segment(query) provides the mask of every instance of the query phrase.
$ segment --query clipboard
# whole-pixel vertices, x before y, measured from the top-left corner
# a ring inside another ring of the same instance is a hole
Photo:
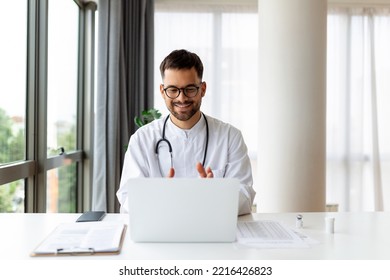
[[[119,222],[103,222],[76,223],[66,223],[58,225],[33,251],[30,255],[32,257],[65,256],[80,256],[103,255],[116,255],[120,253],[126,233],[127,225]]]

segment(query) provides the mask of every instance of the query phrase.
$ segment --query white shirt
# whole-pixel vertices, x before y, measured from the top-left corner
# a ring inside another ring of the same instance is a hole
[[[206,115],[209,128],[209,136],[207,153],[204,167],[210,167],[215,178],[237,178],[240,182],[239,209],[239,215],[250,213],[255,193],[252,187],[253,181],[250,160],[247,153],[247,148],[240,131],[231,125]],[[117,196],[121,206],[121,212],[128,212],[126,183],[130,178],[141,177],[166,177],[171,166],[171,158],[168,145],[165,141],[160,142],[158,157],[155,152],[157,143],[162,137],[163,126],[166,116],[140,128],[131,136],[125,158],[120,185]],[[165,137],[170,143],[172,148],[172,163],[175,170],[175,177],[200,177],[196,167],[197,162],[203,162],[206,145],[206,124],[203,117],[189,130],[184,130],[178,127],[169,119],[166,124]]]

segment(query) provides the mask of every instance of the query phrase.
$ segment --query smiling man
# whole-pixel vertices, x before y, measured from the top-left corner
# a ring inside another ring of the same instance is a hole
[[[255,193],[252,187],[253,182],[250,161],[247,153],[247,149],[241,133],[238,129],[228,124],[202,113],[200,109],[202,100],[206,93],[206,82],[202,81],[203,73],[203,63],[197,55],[186,50],[174,50],[162,62],[160,66],[162,81],[160,88],[161,95],[170,113],[168,116],[141,127],[131,136],[125,157],[120,186],[116,196],[121,204],[121,212],[127,212],[127,196],[126,183],[130,178],[141,177],[190,177],[213,178],[236,178],[240,180],[239,215],[250,213]]]

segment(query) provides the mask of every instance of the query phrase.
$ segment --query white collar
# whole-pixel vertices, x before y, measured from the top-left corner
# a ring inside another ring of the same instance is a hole
[[[201,114],[201,118],[199,120],[192,128],[188,129],[184,129],[180,128],[174,124],[170,118],[167,125],[167,129],[172,133],[180,137],[187,138],[193,138],[202,133],[203,128],[204,130],[205,124],[205,117],[202,112]]]

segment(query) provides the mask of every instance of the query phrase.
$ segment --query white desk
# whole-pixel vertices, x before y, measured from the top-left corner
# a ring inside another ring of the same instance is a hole
[[[286,260],[293,259],[302,260],[311,259],[318,260],[325,259],[346,260],[390,259],[390,212],[365,212],[361,213],[303,213],[304,228],[300,231],[321,243],[302,249],[264,249],[246,248],[236,243],[133,243],[130,239],[128,229],[121,254],[112,256],[63,257],[63,258],[104,259],[122,260],[131,259],[146,260],[150,259],[173,260],[204,260],[253,259]],[[46,258],[31,258],[29,255],[33,250],[59,223],[74,222],[80,214],[0,214],[0,259],[32,259],[37,260]],[[278,213],[274,214],[257,214],[242,216],[240,220],[265,219],[279,221],[287,225],[295,226],[295,218],[297,213]],[[335,216],[335,234],[326,234],[324,216]],[[108,214],[104,220],[118,220],[128,224],[128,216],[121,214]]]

